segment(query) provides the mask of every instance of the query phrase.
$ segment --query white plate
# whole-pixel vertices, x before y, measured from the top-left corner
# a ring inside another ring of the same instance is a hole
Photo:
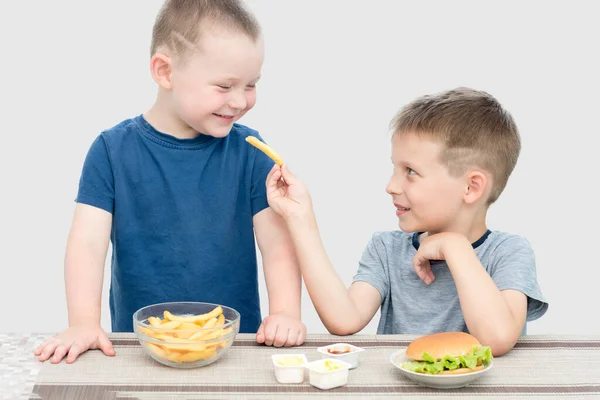
[[[390,355],[390,362],[399,369],[401,373],[411,380],[421,385],[434,388],[448,389],[464,387],[478,379],[483,375],[490,371],[493,365],[493,360],[482,370],[465,374],[449,375],[435,375],[419,373],[406,370],[401,367],[402,363],[412,361],[406,357],[405,350],[400,350]]]

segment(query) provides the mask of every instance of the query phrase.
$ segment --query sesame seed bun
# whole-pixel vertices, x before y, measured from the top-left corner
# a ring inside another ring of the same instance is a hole
[[[437,360],[439,360],[446,355],[450,355],[455,357],[467,354],[471,352],[474,346],[481,346],[480,342],[473,336],[467,333],[461,332],[443,332],[419,337],[409,344],[406,350],[406,356],[411,359],[417,361],[423,361],[422,355],[424,351]],[[462,373],[473,372],[473,369],[461,368],[467,370]]]

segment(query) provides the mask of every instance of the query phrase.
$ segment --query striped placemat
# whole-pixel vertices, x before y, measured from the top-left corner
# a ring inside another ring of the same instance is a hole
[[[303,347],[292,349],[279,349],[256,344],[254,335],[240,334],[226,355],[214,364],[196,369],[175,369],[160,365],[144,354],[134,334],[112,334],[111,339],[118,355],[108,358],[97,351],[87,352],[73,365],[43,363],[30,399],[244,399],[350,398],[389,398],[401,396],[416,398],[529,398],[600,398],[600,338],[529,336],[520,340],[509,354],[495,359],[493,369],[468,387],[448,390],[426,388],[406,379],[389,361],[390,355],[399,349],[405,348],[415,336],[401,335],[357,335],[346,337],[327,335],[309,335]],[[276,382],[270,355],[283,352],[305,353],[310,361],[320,358],[317,347],[338,342],[350,343],[367,349],[361,354],[359,368],[350,371],[348,385],[325,392],[315,388],[306,381],[302,384],[284,385]]]

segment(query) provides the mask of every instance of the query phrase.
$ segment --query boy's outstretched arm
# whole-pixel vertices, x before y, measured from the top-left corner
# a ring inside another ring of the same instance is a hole
[[[525,325],[527,312],[527,297],[522,292],[515,290],[506,290],[500,291],[479,260],[470,243],[465,236],[454,233],[445,232],[426,237],[421,243],[414,260],[415,269],[420,277],[429,285],[434,278],[428,260],[436,260],[445,259],[451,272],[456,286],[463,315],[470,333],[476,337],[482,344],[490,346],[495,356],[505,354],[513,348]]]
[[[306,335],[306,329],[301,320],[301,278],[295,253],[286,227],[281,218],[271,208],[266,208],[255,215],[253,219],[258,246],[262,257],[264,274],[269,300],[269,316],[264,319],[257,333],[257,342],[278,347],[285,346],[299,346],[304,342]]]
[[[60,334],[47,340],[35,350],[35,355],[39,356],[40,361],[51,359],[51,363],[59,363],[66,355],[66,362],[71,363],[82,353],[89,349],[100,349],[107,355],[115,355],[114,348],[100,325],[102,287],[104,266],[109,242],[112,219],[112,214],[104,210],[84,204],[77,203],[72,225],[68,239],[65,260],[65,282],[68,311],[68,329]]]
[[[377,289],[365,282],[357,282],[347,289],[328,258],[320,236],[309,193],[303,184],[288,171],[285,165],[281,168],[275,165],[267,178],[267,194],[270,206],[284,219],[288,227],[305,283],[311,299],[320,318],[330,333],[340,335],[346,335],[356,333],[365,327],[376,313],[381,303],[381,297]],[[280,180],[283,174],[284,181]]]

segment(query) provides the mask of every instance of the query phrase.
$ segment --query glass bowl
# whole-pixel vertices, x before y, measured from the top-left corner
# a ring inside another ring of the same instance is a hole
[[[240,328],[240,314],[235,309],[225,306],[216,304],[199,302],[170,302],[151,305],[142,308],[135,312],[133,316],[134,331],[144,351],[156,361],[167,366],[178,368],[194,368],[208,365],[218,360],[227,352]]]

